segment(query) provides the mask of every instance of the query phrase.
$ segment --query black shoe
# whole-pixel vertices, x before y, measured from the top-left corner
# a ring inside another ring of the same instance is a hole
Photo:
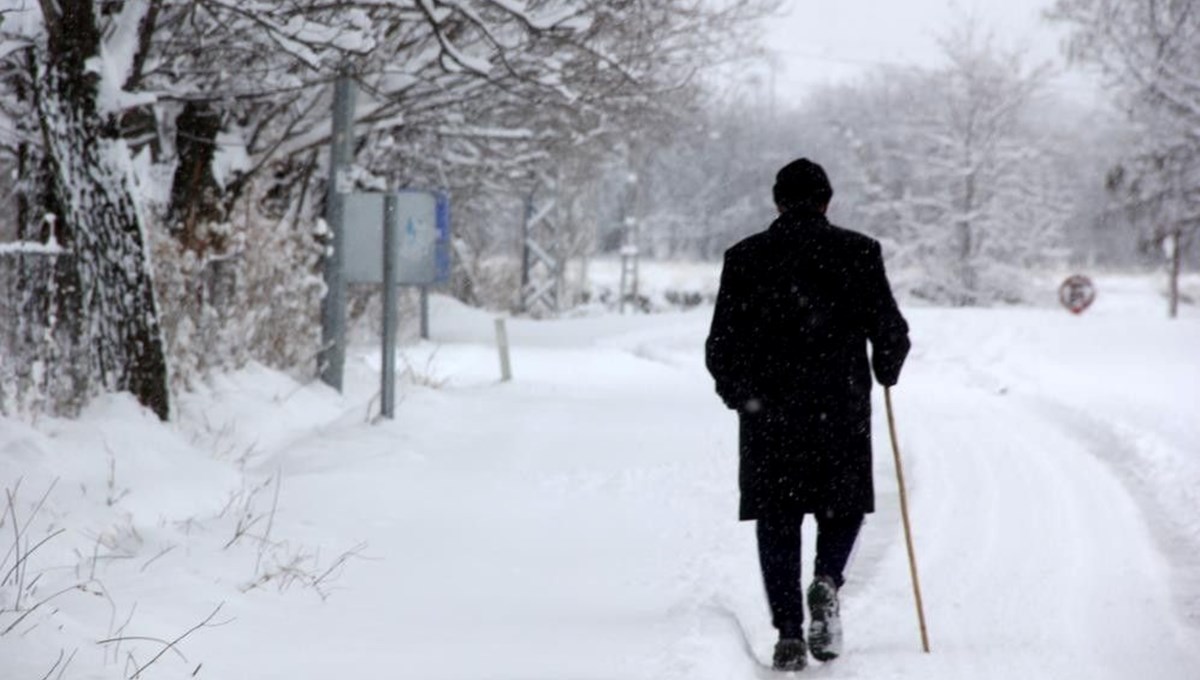
[[[813,657],[822,662],[830,661],[840,655],[842,648],[842,628],[840,620],[837,587],[830,577],[822,576],[816,578],[809,587],[807,597],[810,614],[810,620],[808,637]]]
[[[777,671],[791,672],[804,670],[807,664],[807,648],[803,638],[785,638],[781,637],[775,647],[773,661],[773,668]]]

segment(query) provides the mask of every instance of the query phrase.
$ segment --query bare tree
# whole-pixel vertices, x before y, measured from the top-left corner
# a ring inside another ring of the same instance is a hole
[[[139,401],[165,420],[169,414],[166,364],[148,261],[145,228],[134,193],[127,148],[119,135],[115,108],[104,92],[105,74],[95,63],[101,53],[102,33],[93,0],[42,1],[41,32],[30,37],[33,75],[28,82],[41,129],[43,153],[50,169],[52,203],[60,210],[55,221],[59,241],[69,249],[74,264],[77,289],[72,292],[82,320],[83,345],[92,348],[94,374],[103,389],[132,392]],[[137,14],[132,2],[126,12]]]
[[[856,162],[847,166],[846,188],[859,199],[851,203],[851,219],[878,236],[886,244],[898,273],[898,285],[921,297],[962,305],[1020,299],[1024,272],[1062,252],[1062,227],[1071,209],[1071,192],[1056,171],[1057,148],[1031,115],[1043,80],[1041,69],[1026,67],[1019,53],[1007,53],[995,47],[971,19],[957,25],[942,41],[946,65],[936,69],[881,69],[863,84],[829,91],[817,99],[810,114],[835,131]]]
[[[283,343],[302,342],[314,293],[311,248],[319,249],[320,184],[327,180],[319,152],[329,139],[331,82],[346,74],[358,81],[360,95],[355,125],[355,180],[360,188],[423,185],[447,190],[481,205],[460,207],[455,214],[480,217],[476,229],[492,216],[485,204],[528,192],[540,177],[559,177],[558,187],[586,186],[628,129],[672,115],[671,107],[695,90],[696,70],[742,46],[752,21],[779,4],[777,0],[663,0],[381,0],[246,2],[242,0],[72,0],[31,2],[0,0],[5,51],[0,54],[0,110],[17,134],[0,140],[0,153],[18,168],[18,224],[25,237],[51,226],[72,254],[78,282],[59,287],[79,299],[61,309],[80,318],[80,343],[96,388],[130,390],[163,417],[168,414],[167,371],[147,249],[153,245],[156,275],[170,292],[171,363],[177,369],[222,363],[178,358],[178,352],[244,353],[211,341],[250,337],[274,344],[280,340],[213,310],[229,287],[298,291],[282,308],[298,313]],[[585,189],[564,197],[563,253],[580,252],[590,242]],[[257,234],[289,230],[288,246],[259,252]],[[295,360],[302,352],[271,346],[270,355]],[[202,326],[237,325],[228,332],[195,332]],[[279,266],[255,266],[264,259],[294,257]]]
[[[1119,2],[1115,0],[1058,0],[1049,16],[1073,27],[1070,49],[1071,57],[1099,65],[1109,78],[1110,85],[1120,95],[1139,138],[1135,151],[1111,171],[1108,186],[1117,208],[1137,224],[1145,244],[1165,251],[1170,273],[1169,315],[1176,316],[1179,298],[1178,279],[1185,250],[1193,244],[1200,229],[1200,7],[1192,0],[1161,0],[1146,2]]]

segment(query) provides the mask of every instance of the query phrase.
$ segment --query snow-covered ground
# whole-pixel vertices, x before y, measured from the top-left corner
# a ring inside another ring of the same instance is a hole
[[[148,678],[696,679],[770,676],[745,651],[766,662],[773,642],[757,569],[752,525],[736,522],[736,419],[714,397],[701,358],[710,308],[679,314],[592,317],[550,322],[510,321],[515,381],[500,384],[491,316],[436,298],[432,342],[404,350],[402,396],[395,422],[375,422],[378,349],[360,348],[350,362],[345,396],[256,367],[221,379],[181,403],[179,423],[163,427],[123,397],[101,399],[79,422],[0,420],[0,486],[7,490],[0,548],[0,679],[38,679],[74,653],[63,678],[126,678],[221,605],[215,616],[147,668]],[[955,679],[1200,678],[1200,312],[1190,305],[1178,321],[1167,322],[1157,283],[1140,277],[1107,277],[1095,308],[1080,318],[1052,308],[969,310],[907,308],[916,347],[895,394],[933,654],[921,655],[881,403],[876,412],[876,471],[880,510],[869,519],[844,589],[845,656],[804,673],[814,677]],[[15,552],[11,537],[31,519]]]

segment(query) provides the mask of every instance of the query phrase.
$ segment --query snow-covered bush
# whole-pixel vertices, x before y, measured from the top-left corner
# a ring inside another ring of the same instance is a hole
[[[155,284],[160,292],[162,324],[167,344],[172,386],[174,390],[187,389],[211,371],[242,367],[249,359],[300,375],[315,375],[315,355],[319,344],[321,299],[325,288],[319,270],[324,244],[324,223],[296,219],[292,213],[275,220],[255,210],[238,211],[228,223],[205,226],[210,233],[204,242],[223,244],[220,250],[196,250],[158,229],[154,241]]]

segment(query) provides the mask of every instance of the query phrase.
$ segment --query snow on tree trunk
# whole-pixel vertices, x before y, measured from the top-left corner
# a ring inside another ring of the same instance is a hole
[[[99,54],[100,36],[91,0],[59,2],[59,14],[45,17],[48,28],[46,67],[36,100],[47,155],[53,170],[53,186],[62,212],[60,216],[78,275],[78,312],[83,318],[84,347],[91,349],[91,367],[102,389],[132,392],[137,399],[164,420],[170,415],[167,373],[143,225],[133,194],[127,147],[117,137],[117,124],[101,114],[98,104],[98,79],[88,63]]]

